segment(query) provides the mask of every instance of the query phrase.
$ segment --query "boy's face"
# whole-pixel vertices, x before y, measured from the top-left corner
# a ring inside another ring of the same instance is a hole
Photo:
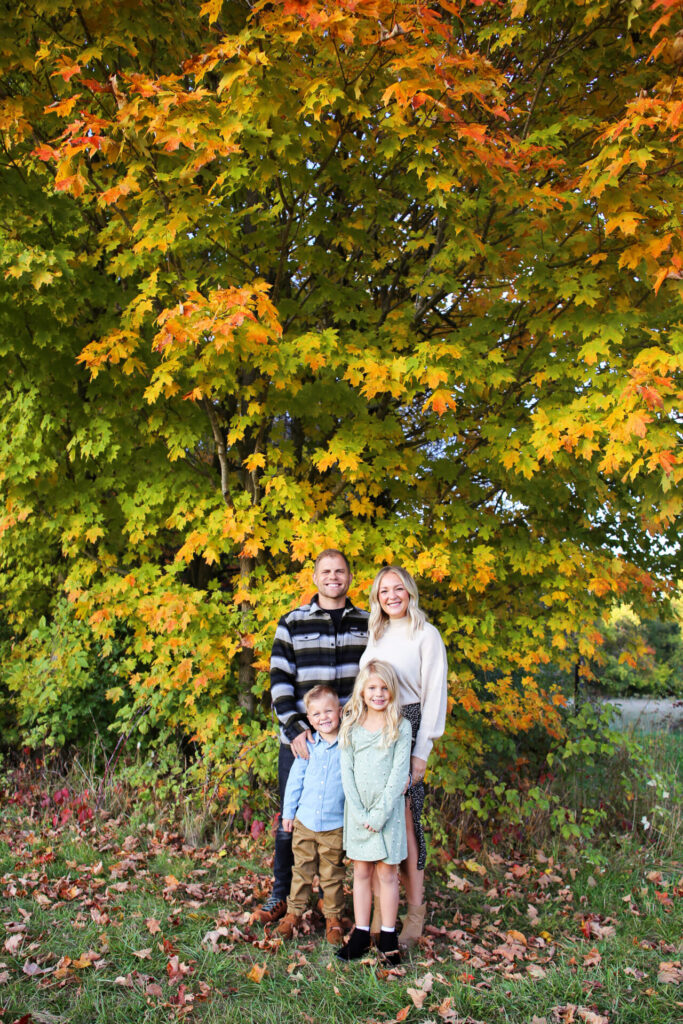
[[[341,708],[338,700],[331,696],[323,696],[310,702],[307,711],[307,716],[312,728],[323,736],[332,736],[338,732],[341,715]]]

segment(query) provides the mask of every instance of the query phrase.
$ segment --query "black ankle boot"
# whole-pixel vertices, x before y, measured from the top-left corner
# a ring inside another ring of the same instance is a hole
[[[371,940],[369,931],[360,930],[354,927],[349,937],[347,944],[339,948],[336,952],[336,957],[343,961],[347,961],[356,960],[362,958],[369,949]]]
[[[390,932],[382,930],[380,931],[379,940],[377,945],[380,953],[387,962],[393,965],[397,965],[401,962],[401,958],[396,930],[395,929]]]

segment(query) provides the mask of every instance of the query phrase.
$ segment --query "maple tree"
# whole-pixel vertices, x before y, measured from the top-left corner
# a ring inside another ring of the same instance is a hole
[[[679,124],[682,114],[680,1],[538,0],[489,3],[287,0],[283,4],[20,1],[4,5],[6,28],[0,48],[1,309],[0,590],[13,641],[3,672],[24,733],[35,723],[31,704],[52,687],[42,734],[49,735],[72,681],[49,660],[55,651],[102,663],[118,644],[117,680],[104,683],[119,730],[190,736],[213,759],[268,773],[258,705],[266,706],[267,662],[274,621],[310,588],[310,560],[323,546],[341,547],[353,562],[360,602],[379,564],[399,561],[418,577],[425,604],[449,645],[454,709],[437,776],[443,781],[464,747],[483,746],[478,718],[502,730],[560,729],[558,703],[539,680],[537,667],[551,660],[567,668],[595,654],[606,600],[659,600],[676,570],[680,469],[681,266]]]

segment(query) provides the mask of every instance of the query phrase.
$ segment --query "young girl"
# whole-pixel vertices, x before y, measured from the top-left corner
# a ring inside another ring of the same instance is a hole
[[[398,907],[398,865],[406,858],[407,852],[404,793],[408,785],[412,733],[410,724],[401,714],[398,702],[398,680],[392,667],[384,661],[372,660],[360,671],[356,679],[352,696],[346,707],[340,733],[342,786],[346,798],[343,835],[345,852],[354,862],[354,882],[353,895],[355,926],[346,945],[335,954],[344,961],[360,959],[370,947],[370,923],[373,871],[378,879],[382,926],[378,947],[385,958],[393,963],[401,961],[395,927]]]

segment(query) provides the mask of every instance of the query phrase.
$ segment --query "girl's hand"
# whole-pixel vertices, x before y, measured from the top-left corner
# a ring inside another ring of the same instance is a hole
[[[371,832],[375,833],[378,831],[375,829],[367,823],[364,823],[364,827]]]
[[[413,785],[423,781],[425,774],[427,763],[424,759],[415,756],[411,756],[411,763],[412,783]]]

